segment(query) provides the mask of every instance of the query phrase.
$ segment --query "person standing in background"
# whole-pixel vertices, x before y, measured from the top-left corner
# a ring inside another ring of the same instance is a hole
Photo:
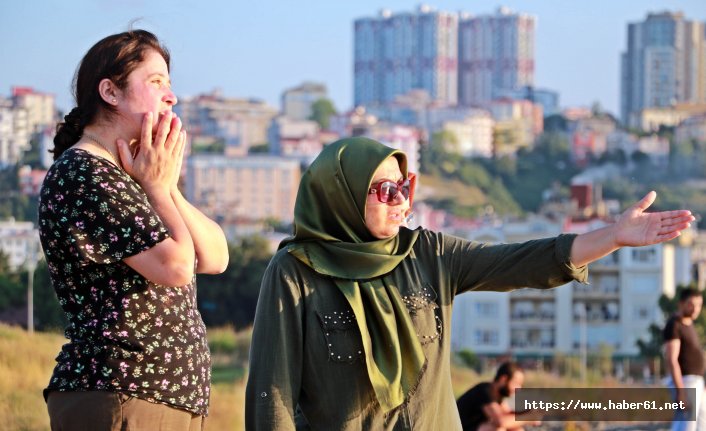
[[[699,316],[703,303],[702,293],[696,289],[688,288],[680,291],[677,313],[668,320],[663,331],[665,360],[669,374],[669,385],[674,389],[676,402],[685,402],[687,407],[685,411],[677,411],[672,427],[672,431],[706,431],[706,397],[704,397],[704,374],[706,370],[703,349],[694,326],[694,320]],[[695,420],[687,420],[693,416]]]

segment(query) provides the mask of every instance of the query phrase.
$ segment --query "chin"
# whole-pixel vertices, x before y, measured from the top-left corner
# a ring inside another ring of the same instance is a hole
[[[381,239],[386,239],[394,236],[398,234],[399,232],[399,227],[397,227],[393,229],[389,229],[385,231],[380,233],[377,237]]]

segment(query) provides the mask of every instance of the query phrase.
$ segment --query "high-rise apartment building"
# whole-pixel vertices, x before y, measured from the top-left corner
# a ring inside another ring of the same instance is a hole
[[[627,41],[627,48],[621,57],[621,119],[626,124],[636,123],[632,118],[645,108],[666,107],[679,103],[706,103],[706,36],[704,23],[686,20],[681,12],[648,13],[647,19],[642,22],[628,24]]]
[[[462,15],[459,21],[458,44],[459,48],[458,59],[458,74],[459,104],[467,106],[482,106],[491,100],[502,96],[504,92],[534,85],[535,61],[535,28],[536,18],[531,15],[515,13],[506,8],[500,8],[496,14],[479,16]]]
[[[433,100],[449,104],[457,103],[458,14],[436,11],[426,6],[420,6],[416,12],[393,14],[386,10],[382,11],[379,17],[357,19],[354,24],[354,102],[356,106],[372,106],[391,102],[396,95],[404,94],[413,89],[424,89],[429,93]]]

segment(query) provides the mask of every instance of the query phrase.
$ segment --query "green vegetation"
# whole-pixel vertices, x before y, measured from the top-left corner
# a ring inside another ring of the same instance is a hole
[[[318,123],[322,130],[328,130],[330,123],[330,117],[337,113],[336,109],[332,101],[326,98],[322,98],[313,103],[311,107],[312,113],[309,119],[314,121]]]
[[[216,275],[198,275],[198,294],[199,306],[204,320],[208,326],[216,326],[231,325],[236,328],[243,328],[252,324],[262,277],[271,257],[269,245],[265,239],[259,236],[245,237],[235,244],[231,244],[229,249],[230,259],[227,269],[224,273]]]
[[[466,158],[458,154],[458,143],[455,135],[449,132],[438,132],[433,135],[430,143],[423,145],[421,153],[421,173],[426,174],[420,181],[432,190],[426,200],[433,206],[447,210],[458,216],[478,216],[490,205],[498,214],[518,214],[524,211],[537,211],[541,205],[542,193],[557,183],[566,185],[578,171],[571,165],[569,144],[567,138],[559,132],[545,133],[539,138],[534,149],[528,150],[520,150],[516,158],[506,156],[495,159],[474,158]],[[453,188],[454,193],[448,193],[442,190],[457,181],[460,185]]]
[[[21,194],[19,185],[18,172],[22,163],[0,170],[0,220],[12,218],[19,221],[28,221],[37,222],[37,197],[29,197]]]
[[[65,318],[52,287],[49,277],[48,268],[45,261],[41,259],[34,273],[33,295],[35,328],[41,330],[60,328],[65,327]],[[0,311],[25,309],[27,302],[28,274],[26,269],[22,268],[14,271],[10,270],[6,256],[0,252]]]

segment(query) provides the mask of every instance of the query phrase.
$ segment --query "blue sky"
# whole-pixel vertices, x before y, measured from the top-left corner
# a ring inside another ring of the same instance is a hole
[[[116,0],[9,0],[0,2],[0,51],[3,57],[0,72],[0,95],[9,96],[11,85],[24,85],[55,94],[60,109],[70,109],[72,105],[69,87],[77,63],[90,46],[104,36],[126,30],[132,20],[140,18],[136,26],[155,32],[172,51],[172,82],[178,96],[189,96],[219,88],[225,96],[263,99],[279,108],[280,92],[305,80],[321,81],[328,86],[330,96],[339,109],[349,109],[352,102],[352,25],[355,18],[375,15],[383,8],[396,12],[415,10],[420,3],[400,0],[262,0],[258,1]],[[559,90],[563,106],[589,105],[595,101],[616,114],[619,103],[619,53],[625,49],[626,23],[643,20],[649,11],[683,11],[688,19],[706,21],[706,3],[702,0],[605,0],[583,1],[561,0],[507,0],[501,3],[452,0],[438,0],[425,3],[442,11],[465,11],[476,15],[494,13],[499,5],[507,6],[516,11],[533,14],[538,18],[536,40],[536,86]]]

